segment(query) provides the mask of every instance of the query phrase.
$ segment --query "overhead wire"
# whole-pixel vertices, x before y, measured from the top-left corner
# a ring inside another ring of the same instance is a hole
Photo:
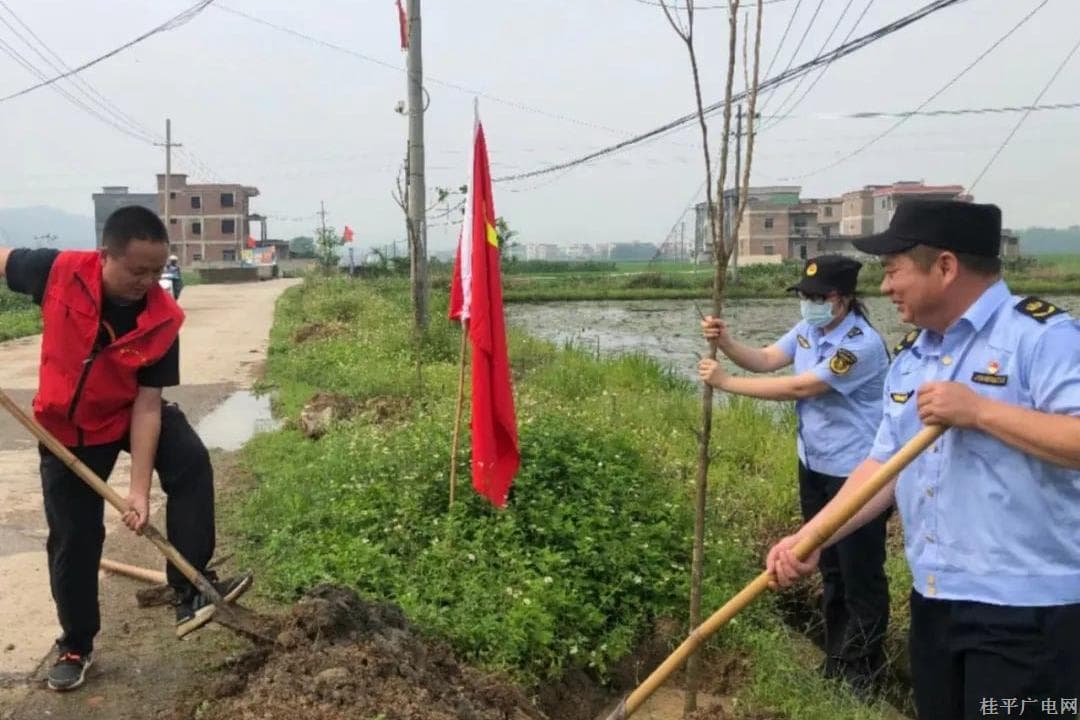
[[[71,69],[61,57],[29,26],[21,18],[4,0],[0,0],[0,7],[8,13],[21,27],[22,31],[16,28],[0,13],[0,21],[20,40],[48,65],[55,72],[63,72]],[[74,75],[67,80],[87,101],[104,109],[136,133],[145,136],[153,141],[157,139],[155,134],[149,131],[98,91],[95,87],[79,75]],[[36,45],[25,37],[24,31],[38,43]],[[45,54],[36,46],[45,49]]]
[[[792,27],[803,0],[798,0],[788,20],[787,24],[776,49],[770,61],[764,74],[769,77],[776,62],[780,54]]]
[[[791,116],[794,111],[806,98],[821,80],[828,71],[832,64],[831,62],[825,65],[807,88],[790,107],[785,114],[777,110],[777,118],[768,126],[762,129],[767,130]],[[855,32],[870,9],[876,0],[869,0],[854,24],[849,30],[841,42],[841,45],[845,44]],[[786,102],[781,104],[781,111]],[[800,85],[803,78],[800,78]]]
[[[817,55],[821,55],[825,50],[836,33],[847,15],[855,0],[847,0],[847,1],[836,22],[818,50]],[[790,100],[802,87],[809,76],[809,73],[799,78],[790,91],[780,104],[779,108],[776,112],[777,115],[781,115]],[[841,43],[845,42],[850,35],[858,25],[861,15],[855,24]],[[827,72],[828,66],[826,66],[822,69],[821,74]],[[762,131],[769,128],[763,127]]]
[[[1031,114],[1032,109],[1028,109],[1020,118],[988,161],[969,186],[969,191],[973,190],[985,175],[1013,138],[1017,132]],[[1040,91],[1031,105],[1036,106],[1080,47],[1079,39],[1056,69],[1047,82]]]
[[[918,10],[818,57],[760,83],[758,92],[794,79],[802,74],[840,58],[849,55],[866,46],[898,31],[932,14],[965,0],[934,0]],[[698,120],[697,112],[693,112],[682,116],[651,130],[641,133],[615,144],[604,147],[582,156],[527,172],[493,178],[493,182],[509,182],[543,175],[582,165],[591,161],[657,138]],[[724,100],[706,106],[705,115],[711,115],[724,107]],[[733,95],[732,102],[739,102],[748,96],[745,91]]]
[[[82,110],[128,136],[145,143],[161,145],[164,139],[161,134],[149,129],[114,103],[87,80],[76,73],[71,73],[72,69],[61,56],[16,13],[6,1],[0,0],[0,5],[22,29],[16,28],[0,13],[0,21],[54,72],[67,75],[66,82],[78,92],[81,98],[73,97],[61,82],[53,84],[52,88]],[[186,157],[188,161],[209,179],[220,180],[220,176],[189,149],[178,147],[176,151]],[[45,79],[46,73],[11,47],[3,48],[9,56],[17,56],[16,61],[41,79]],[[31,42],[27,35],[37,43]]]
[[[81,109],[101,122],[110,126],[120,132],[145,144],[153,144],[153,139],[120,124],[75,95],[65,88],[56,85],[55,91],[66,99],[72,104]],[[17,63],[32,74],[40,79],[44,79],[48,76],[31,62],[24,57],[17,49],[0,37],[0,49]]]
[[[797,57],[817,19],[824,4],[824,0],[819,1],[810,20],[788,62],[785,67],[785,71],[789,70]],[[776,90],[774,85],[761,101],[761,110],[764,111],[771,100]]]
[[[959,72],[917,106],[913,112],[919,112],[950,88],[1016,32],[1042,9],[1046,6],[1049,0],[1041,0],[1041,2]],[[831,162],[808,172],[780,178],[785,181],[800,179],[812,176],[833,168],[860,154],[886,137],[909,120],[913,115],[909,114],[902,117],[888,128],[854,150]]]
[[[625,136],[627,132],[595,123],[582,120],[503,98],[472,88],[424,74],[424,84],[438,85],[523,111],[576,125],[601,130],[613,134]],[[214,8],[324,47],[397,72],[407,72],[403,67],[325,40],[218,3]]]
[[[200,0],[196,4],[130,41],[108,52],[70,70],[13,93],[0,97],[0,102],[5,102],[25,95],[41,88],[49,86],[65,78],[72,76],[109,58],[157,34],[171,30],[186,24],[216,0]]]

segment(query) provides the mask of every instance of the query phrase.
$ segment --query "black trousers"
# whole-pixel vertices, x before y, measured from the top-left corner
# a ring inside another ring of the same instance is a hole
[[[1004,606],[965,601],[931,599],[911,591],[910,651],[915,699],[919,720],[973,720],[996,715],[1014,715],[1031,718],[1077,718],[1077,699],[1080,695],[1080,604],[1040,607]]]
[[[821,552],[819,567],[823,582],[823,611],[825,626],[826,675],[854,678],[869,679],[879,672],[883,662],[882,645],[889,617],[888,584],[884,569],[887,511],[841,541]],[[839,491],[846,478],[821,474],[808,469],[799,462],[800,499],[804,519],[808,520],[818,513]]]
[[[49,530],[47,548],[51,588],[63,634],[58,643],[61,652],[69,651],[84,654],[92,651],[94,638],[100,629],[100,614],[98,600],[98,569],[105,535],[104,520],[104,500],[44,446],[38,446],[46,517]],[[213,474],[208,451],[180,409],[175,404],[163,403],[160,438],[154,464],[167,497],[166,512],[167,537],[183,556],[199,570],[203,570],[213,555],[215,540]],[[111,444],[70,448],[73,453],[102,479],[107,480],[121,451],[130,451],[129,438]],[[166,569],[169,584],[182,596],[190,594],[192,586],[170,562]]]

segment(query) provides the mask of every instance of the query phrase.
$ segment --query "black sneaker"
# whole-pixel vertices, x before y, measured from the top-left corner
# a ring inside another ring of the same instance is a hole
[[[176,604],[176,637],[181,638],[204,625],[211,620],[216,609],[209,597],[196,591]],[[249,572],[218,582],[213,582],[214,586],[225,601],[230,602],[239,597],[251,587],[253,575]]]
[[[92,665],[92,658],[90,654],[84,655],[72,652],[62,652],[48,674],[47,683],[49,688],[56,691],[67,691],[76,689],[84,683],[87,669]]]

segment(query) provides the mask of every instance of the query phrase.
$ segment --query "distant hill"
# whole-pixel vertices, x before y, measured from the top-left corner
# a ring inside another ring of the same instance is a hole
[[[1044,228],[1034,227],[1016,231],[1020,241],[1020,253],[1026,255],[1075,253],[1080,255],[1080,226],[1075,225],[1065,229],[1057,228]]]
[[[41,206],[25,208],[0,208],[0,245],[11,247],[38,247],[47,245],[61,249],[88,249],[94,247],[95,242],[93,218],[69,213],[54,208]],[[56,240],[35,239],[37,236],[56,235]]]

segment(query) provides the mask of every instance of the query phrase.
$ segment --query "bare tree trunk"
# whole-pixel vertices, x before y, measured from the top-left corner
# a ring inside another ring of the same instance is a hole
[[[694,16],[694,0],[686,0],[687,26],[683,27],[676,12],[669,9],[665,0],[661,0],[660,4],[669,23],[686,46],[690,60],[702,139],[706,176],[706,200],[715,266],[712,313],[715,318],[721,315],[726,284],[728,260],[738,236],[742,215],[745,209],[752,157],[754,118],[758,81],[762,11],[762,0],[758,0],[755,39],[753,85],[748,88],[750,116],[745,166],[730,243],[726,231],[726,205],[724,192],[726,184],[730,142],[732,101],[738,33],[737,15],[740,0],[729,0],[729,39],[724,102],[723,131],[720,149],[719,177],[716,188],[716,200],[712,196],[713,179],[706,118],[702,99],[699,69],[693,42]],[[691,630],[701,624],[701,590],[704,562],[705,515],[707,506],[713,400],[713,388],[705,383],[702,396],[702,425],[698,438],[698,460],[695,484],[695,507],[689,621]],[[688,658],[684,713],[689,714],[697,708],[697,693],[700,682],[700,658],[696,652]],[[708,357],[716,359],[717,347],[711,343]],[[744,67],[746,63],[746,51],[744,43]]]

